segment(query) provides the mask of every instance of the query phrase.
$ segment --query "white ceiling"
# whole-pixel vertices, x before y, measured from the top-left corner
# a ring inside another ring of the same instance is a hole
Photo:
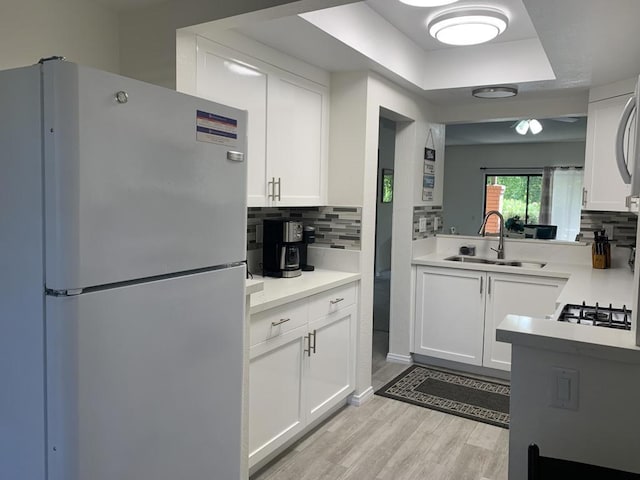
[[[424,55],[439,55],[451,59],[460,58],[469,63],[469,57],[483,56],[488,65],[494,60],[488,47],[493,47],[498,56],[498,47],[514,45],[519,41],[538,39],[555,75],[555,79],[519,81],[520,99],[548,99],[586,91],[590,87],[632,77],[640,73],[640,42],[636,41],[640,22],[640,0],[491,0],[482,4],[500,7],[511,18],[508,30],[482,50],[478,47],[450,47],[439,44],[429,37],[424,26],[426,21],[437,12],[450,7],[425,8],[410,7],[395,0],[367,0],[364,4],[410,41],[424,51]],[[367,56],[297,16],[284,18],[243,27],[241,32],[279,50],[331,71],[352,70],[367,68],[380,72],[397,81],[402,75]],[[425,89],[420,93],[437,104],[457,104],[477,101],[470,97],[471,88],[480,85],[474,78],[472,83],[451,88]],[[355,4],[329,9],[337,15],[362,5]],[[475,0],[462,0],[455,5],[479,5]],[[383,38],[378,38],[381,50],[385,47]],[[406,77],[399,79],[402,84]],[[416,85],[408,85],[415,90]]]
[[[495,101],[472,98],[470,92],[476,86],[501,83],[518,84],[518,97],[498,101],[506,103],[532,101],[547,105],[571,98],[585,98],[588,88],[638,76],[640,72],[640,43],[637,39],[640,25],[640,0],[462,0],[451,6],[422,9],[405,5],[395,0],[367,0],[317,12],[244,25],[240,32],[278,50],[330,71],[373,70],[422,95],[434,103],[451,108],[474,106],[484,109]],[[471,6],[490,6],[502,9],[509,18],[509,29],[489,44],[472,47],[453,47],[440,44],[427,35],[425,24],[439,11],[466,5]],[[513,134],[510,121],[449,126],[452,144],[522,141],[556,141],[561,134],[564,140],[584,140],[584,121],[571,124],[546,120],[544,132],[532,139]],[[168,0],[91,0],[125,14],[130,10],[163,3]],[[429,81],[438,69],[457,79],[454,88],[429,88]],[[502,72],[518,69],[518,73],[500,82]],[[358,42],[368,43],[375,48],[363,53]],[[406,51],[422,57],[412,63]],[[367,31],[365,23],[373,21],[377,28]],[[363,38],[353,40],[353,31],[360,31]],[[320,28],[302,17],[316,21]],[[402,59],[393,66],[396,55]],[[344,23],[342,32],[335,26]],[[526,69],[534,62],[536,68]],[[322,17],[331,11],[333,16]]]

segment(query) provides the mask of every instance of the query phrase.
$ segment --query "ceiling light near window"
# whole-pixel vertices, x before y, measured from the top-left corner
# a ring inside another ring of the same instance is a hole
[[[442,43],[459,46],[480,44],[492,40],[505,31],[508,25],[508,18],[500,11],[492,9],[457,9],[444,12],[433,18],[428,25],[429,34]]]
[[[431,7],[447,5],[455,2],[459,0],[399,0],[400,2],[411,6],[422,7]]]
[[[530,130],[532,134],[536,135],[540,133],[543,129],[542,124],[536,119],[525,119],[527,120],[522,120],[517,123],[515,127],[516,132],[521,135],[526,135],[529,130]]]

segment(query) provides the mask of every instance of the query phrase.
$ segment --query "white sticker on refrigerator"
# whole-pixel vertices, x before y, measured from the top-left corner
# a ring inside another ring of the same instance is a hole
[[[199,141],[235,147],[238,145],[238,123],[236,119],[231,118],[199,110],[197,110],[196,121],[196,140]]]

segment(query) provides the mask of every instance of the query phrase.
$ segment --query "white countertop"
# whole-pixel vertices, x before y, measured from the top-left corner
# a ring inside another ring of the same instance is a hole
[[[316,268],[313,272],[303,272],[301,276],[293,278],[283,278],[263,277],[255,275],[252,281],[262,283],[263,289],[251,295],[250,300],[250,315],[272,308],[339,286],[359,280],[362,276],[358,273],[343,272]]]
[[[261,278],[259,279],[247,279],[245,285],[245,293],[246,295],[250,295],[258,292],[263,290],[264,286],[264,283]]]
[[[573,324],[556,321],[560,307],[552,319],[536,318],[509,314],[497,328],[497,340],[556,351],[570,352],[628,362],[640,363],[640,348],[635,345],[635,332]],[[455,262],[444,260],[447,255],[440,253],[434,253],[413,259],[413,264],[472,270],[564,278],[568,280],[557,300],[557,304],[561,306],[568,303],[581,304],[583,300],[589,305],[593,305],[597,302],[602,305],[610,304],[619,308],[625,305],[630,309],[633,297],[633,273],[625,266],[602,270],[593,269],[590,265],[550,262],[542,268],[529,268]]]
[[[640,363],[640,347],[635,346],[635,332],[600,327],[596,327],[516,315],[507,315],[498,327],[496,334],[497,340],[509,343],[547,350],[583,355],[630,363]]]
[[[631,305],[633,294],[632,290],[633,280],[633,274],[627,266],[600,270],[594,269],[589,265],[585,265],[555,262],[549,262],[542,268],[517,267],[486,264],[476,264],[444,260],[448,255],[435,253],[414,258],[413,264],[492,272],[540,276],[545,277],[563,278],[568,280],[556,303],[580,303],[584,300],[588,305],[597,302],[603,305],[611,303],[615,306]],[[522,257],[514,260],[527,260]]]

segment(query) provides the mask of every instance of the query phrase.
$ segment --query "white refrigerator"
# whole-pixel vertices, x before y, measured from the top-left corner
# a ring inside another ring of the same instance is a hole
[[[241,478],[243,340],[246,225],[246,112],[112,74],[54,59],[34,66],[0,72],[0,477],[9,480],[233,480]]]

